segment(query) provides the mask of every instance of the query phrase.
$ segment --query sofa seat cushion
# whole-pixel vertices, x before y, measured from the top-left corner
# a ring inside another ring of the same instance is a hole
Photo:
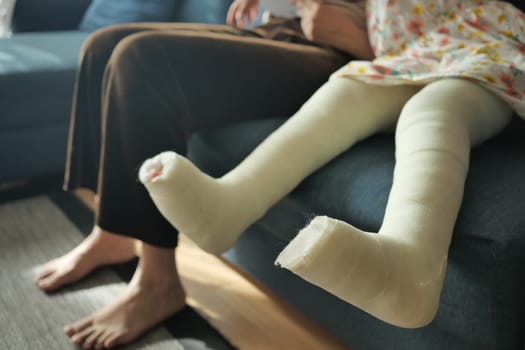
[[[260,228],[263,233],[246,235],[226,256],[250,272],[307,315],[335,333],[343,341],[357,349],[378,349],[391,342],[396,345],[391,349],[405,349],[401,345],[414,344],[405,348],[442,349],[445,343],[448,349],[515,349],[523,342],[525,278],[522,270],[525,265],[525,161],[525,123],[516,118],[516,122],[501,135],[473,150],[463,205],[457,222],[449,255],[449,263],[438,315],[429,326],[418,330],[405,330],[387,325],[349,305],[342,307],[340,300],[323,298],[323,311],[311,305],[314,292],[297,281],[292,289],[272,266],[277,254],[314,215],[327,215],[347,221],[365,230],[377,231],[381,224],[392,180],[394,165],[394,143],[392,135],[378,135],[361,142],[306,179],[289,195],[268,212],[253,228]],[[204,171],[219,177],[240,162],[252,149],[281,124],[283,120],[268,119],[241,123],[193,135],[190,145],[190,157]],[[250,256],[259,254],[257,266],[251,265]],[[268,256],[263,257],[259,247],[267,247]],[[347,327],[340,324],[341,317],[347,320]],[[371,334],[382,334],[380,339]]]
[[[525,138],[516,131],[517,127],[525,135],[525,122],[517,121],[507,132],[473,150],[462,209],[455,230],[455,236],[472,236],[478,239],[490,242],[503,242],[525,237],[525,222],[520,214],[525,213],[525,160]],[[370,231],[377,231],[382,221],[389,191],[391,185],[394,166],[394,147],[392,135],[377,135],[355,145],[352,149],[333,160],[320,170],[304,180],[300,186],[292,192],[291,197],[309,207],[312,213],[329,216],[348,221],[362,229]],[[215,176],[219,176],[236,165],[259,143],[282,123],[283,119],[268,119],[235,124],[219,129],[194,135],[191,142],[192,150],[191,155],[202,168]],[[294,233],[281,238],[287,240],[293,237]]]
[[[0,163],[8,165],[2,167],[0,174],[0,182],[24,179],[28,178],[29,173],[32,177],[36,177],[50,174],[59,175],[63,172],[66,154],[68,123],[50,123],[39,128],[31,128],[16,130],[0,130]]]
[[[69,116],[73,88],[78,62],[78,54],[81,46],[88,34],[75,31],[65,32],[44,32],[16,34],[9,38],[0,39],[0,85],[2,89],[0,96],[1,115],[0,120],[0,130],[32,127],[36,128],[54,122],[67,120]]]

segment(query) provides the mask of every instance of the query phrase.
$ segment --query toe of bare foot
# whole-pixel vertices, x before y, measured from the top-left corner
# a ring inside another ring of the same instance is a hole
[[[66,325],[64,328],[64,333],[71,337],[78,333],[79,333],[91,326],[92,326],[93,322],[93,321],[92,317],[87,317],[83,319],[76,322],[72,324]]]
[[[50,268],[46,267],[44,267],[40,272],[34,279],[34,283],[41,288],[45,290],[50,281],[53,277],[54,274],[54,270]]]
[[[128,343],[139,337],[145,332],[154,327],[168,317],[184,308],[185,304],[185,293],[181,285],[177,282],[171,282],[163,286],[145,286],[140,283],[131,283],[120,297],[113,303],[101,309],[84,319],[64,327],[64,331],[71,339],[74,344],[87,348],[111,348]]]
[[[132,336],[129,332],[119,328],[117,324],[103,323],[94,322],[91,318],[80,322],[75,325],[65,327],[64,331],[70,338],[72,343],[84,349],[107,349],[112,348],[121,344],[125,344],[133,340],[137,335]]]
[[[50,275],[40,279],[36,281],[37,286],[41,289],[46,292],[51,292],[56,289],[58,289],[58,288],[61,283],[60,278],[59,278],[55,275]]]
[[[47,292],[54,291],[68,284],[76,282],[84,277],[96,268],[104,265],[120,263],[130,260],[136,256],[134,242],[130,238],[107,233],[96,226],[90,236],[89,236],[75,248],[66,254],[47,263],[42,269],[35,279],[35,283],[43,290]]]
[[[94,327],[88,327],[88,328],[75,334],[71,337],[71,341],[76,345],[82,346],[87,345],[86,340],[92,335],[93,335],[96,330]]]
[[[46,292],[52,292],[68,284],[75,282],[83,277],[88,271],[79,268],[75,268],[70,264],[64,261],[61,264],[59,260],[54,260],[45,266],[35,279],[35,282],[37,286]]]

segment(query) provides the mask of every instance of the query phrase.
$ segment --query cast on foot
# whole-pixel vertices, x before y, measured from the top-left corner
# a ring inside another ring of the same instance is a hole
[[[177,229],[185,234],[204,250],[210,253],[218,255],[229,249],[241,233],[251,224],[263,215],[263,211],[259,209],[257,198],[251,191],[249,186],[240,181],[232,182],[224,178],[215,179],[203,173],[188,160],[174,152],[164,152],[144,162],[138,176],[149,192],[152,199],[163,216]]]
[[[185,293],[177,276],[166,276],[153,282],[144,276],[139,265],[132,280],[123,295],[114,303],[73,324],[64,327],[64,331],[71,339],[73,343],[85,349],[105,349],[128,343],[136,339],[141,335],[172,315],[184,308],[185,304]]]
[[[133,239],[126,237],[109,233],[96,226],[88,237],[76,247],[68,253],[45,264],[35,279],[35,283],[43,290],[47,292],[54,291],[64,286],[78,281],[84,277],[96,268],[104,265],[122,263],[131,260],[136,256],[135,247]]]
[[[417,246],[417,242],[403,241],[394,235],[369,233],[360,230],[344,222],[324,216],[319,216],[303,229],[278,256],[276,264],[290,270],[309,282],[322,288],[351,304],[386,322],[400,327],[411,328],[421,327],[432,321],[437,310],[446,267],[447,255],[440,255]]]

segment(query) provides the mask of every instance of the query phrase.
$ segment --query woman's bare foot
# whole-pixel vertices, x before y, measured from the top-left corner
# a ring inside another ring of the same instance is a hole
[[[64,328],[65,333],[70,337],[73,343],[85,349],[104,349],[131,342],[141,335],[172,315],[184,308],[185,304],[185,293],[178,276],[175,265],[173,249],[168,250],[168,256],[157,264],[152,264],[148,267],[144,260],[147,254],[145,249],[139,265],[126,291],[114,303],[75,323]]]
[[[100,266],[125,262],[130,260],[136,256],[134,239],[110,233],[95,226],[89,236],[75,248],[66,254],[45,264],[41,271],[35,279],[35,283],[44,291],[49,292],[56,290],[68,284],[76,282],[84,277],[96,268]]]

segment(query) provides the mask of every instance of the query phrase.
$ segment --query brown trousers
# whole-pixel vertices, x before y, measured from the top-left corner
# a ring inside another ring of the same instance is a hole
[[[193,132],[243,120],[291,116],[328,77],[330,73],[344,64],[349,58],[334,50],[316,45],[303,38],[297,20],[277,20],[271,24],[251,30],[242,30],[227,26],[176,23],[119,25],[97,31],[88,38],[82,50],[73,104],[64,187],[69,190],[83,187],[98,192],[99,206],[96,216],[96,224],[108,231],[136,238],[153,245],[163,247],[174,247],[177,243],[177,231],[161,216],[137,178],[138,169],[145,159],[165,150],[173,150],[181,154],[186,154],[188,139]]]

